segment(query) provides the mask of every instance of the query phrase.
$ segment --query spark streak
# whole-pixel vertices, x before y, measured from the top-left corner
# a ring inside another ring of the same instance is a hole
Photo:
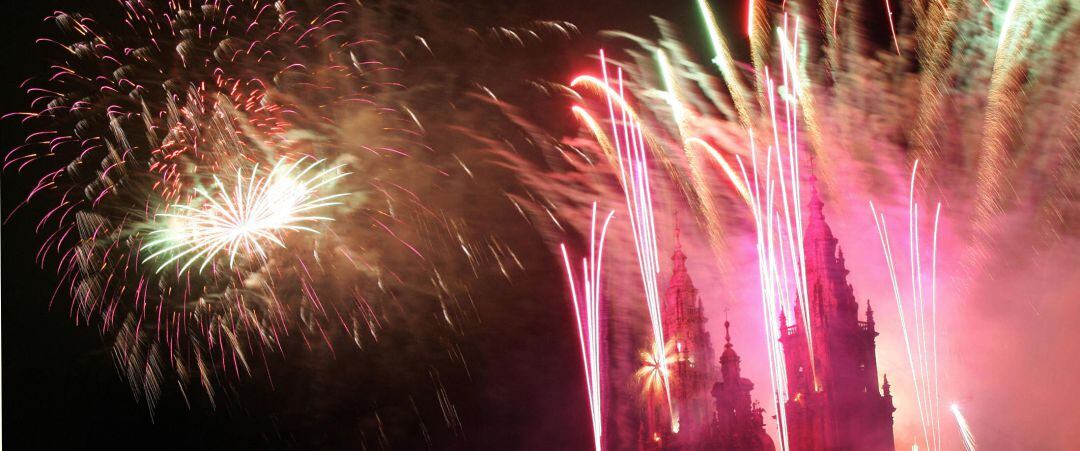
[[[602,428],[603,424],[602,395],[601,327],[600,316],[602,260],[603,248],[608,226],[614,214],[614,210],[608,213],[601,227],[599,242],[596,238],[596,202],[593,203],[590,237],[589,257],[583,258],[581,263],[582,283],[580,294],[574,276],[574,272],[565,244],[560,245],[564,261],[572,299],[585,370],[586,385],[590,406],[595,449],[602,450]]]
[[[960,411],[958,405],[954,403],[955,404],[951,404],[950,408],[957,422],[960,431],[964,446],[966,451],[976,451],[976,443],[974,437],[966,420]]]
[[[919,163],[916,159],[912,169],[908,200],[909,269],[911,280],[911,311],[914,317],[913,328],[909,330],[892,247],[889,237],[885,215],[878,212],[872,201],[870,206],[882,246],[898,310],[898,315],[912,373],[913,387],[919,412],[920,425],[923,430],[923,442],[929,450],[940,449],[940,393],[938,375],[936,285],[937,257],[937,238],[941,207],[939,202],[935,211],[932,241],[930,296],[930,314],[927,315],[926,297],[924,292],[919,226],[919,205],[914,199],[914,189]]]
[[[617,73],[617,89],[612,87],[603,51],[600,52],[602,80],[587,76],[577,77],[570,85],[585,84],[605,94],[611,128],[611,143],[616,155],[616,163],[629,215],[643,287],[653,333],[653,351],[661,368],[667,368],[667,361],[663,347],[665,343],[657,276],[660,271],[647,156],[650,144],[639,121],[623,95],[623,84],[621,68]],[[667,372],[662,371],[669,413],[672,409]],[[676,420],[672,414],[672,428],[677,429]],[[596,139],[603,141],[599,134]]]
[[[720,30],[714,15],[708,5],[707,0],[698,0],[698,6],[704,20],[715,55],[712,61],[717,65],[729,90],[738,113],[740,122],[745,126],[749,126],[752,112],[751,103],[745,87],[737,71],[733,58]]]
[[[778,28],[778,34],[781,39],[781,74],[785,90],[778,96],[775,84],[766,67],[765,81],[773,143],[767,147],[764,165],[759,167],[755,137],[752,129],[748,131],[751,153],[751,173],[747,170],[741,159],[738,160],[755,226],[760,281],[774,401],[777,409],[777,427],[782,449],[789,449],[786,432],[787,424],[785,405],[788,399],[786,365],[780,341],[788,325],[777,322],[791,304],[790,293],[793,289],[799,299],[809,300],[806,278],[801,197],[800,152],[798,130],[800,83],[797,68],[797,42],[788,42],[786,30]],[[820,388],[816,370],[809,306],[810,302],[801,302],[801,311],[794,312],[803,316],[804,332],[811,363],[810,370],[815,391]],[[783,115],[778,117],[777,96],[782,103]]]

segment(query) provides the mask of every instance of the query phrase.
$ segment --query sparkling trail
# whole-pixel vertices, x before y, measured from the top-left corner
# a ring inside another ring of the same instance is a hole
[[[870,207],[881,242],[898,310],[902,333],[912,374],[914,391],[919,413],[920,425],[923,430],[923,442],[928,450],[941,449],[940,412],[940,387],[937,348],[937,251],[941,204],[936,206],[932,239],[930,295],[930,314],[927,310],[922,270],[921,237],[919,230],[919,205],[913,196],[919,164],[917,159],[913,165],[909,188],[908,207],[909,270],[911,279],[911,305],[913,316],[913,329],[909,330],[894,257],[884,214],[880,213],[870,201]]]
[[[574,271],[565,244],[559,245],[562,252],[574,310],[585,371],[586,387],[589,400],[595,449],[601,451],[603,442],[602,436],[603,430],[602,390],[601,321],[600,315],[602,262],[603,248],[608,226],[614,214],[614,210],[608,213],[601,227],[599,242],[596,238],[596,216],[597,206],[594,201],[592,211],[592,219],[590,233],[589,256],[582,259],[581,267],[582,279],[582,286],[580,294],[575,280]]]
[[[951,404],[950,408],[957,422],[961,435],[964,447],[966,451],[975,451],[977,450],[975,439],[965,418],[961,413],[957,404]]]
[[[703,18],[715,56],[712,61],[718,67],[731,95],[743,127],[749,127],[751,122],[751,115],[753,111],[746,89],[736,69],[736,65],[720,30],[714,15],[708,5],[707,0],[698,0],[698,6]]]
[[[595,77],[578,77],[572,85],[588,79],[591,85],[605,93],[612,133],[612,140],[629,215],[643,287],[653,333],[653,351],[660,366],[667,369],[667,360],[663,348],[665,342],[657,277],[659,270],[659,262],[647,159],[648,143],[640,123],[627,103],[623,94],[623,84],[621,68],[617,73],[617,91],[612,88],[603,51],[599,54],[601,59],[602,82],[597,86]],[[665,370],[664,375],[665,394],[668,402],[669,413],[673,412],[670,393],[670,386]],[[672,430],[677,430],[677,422],[672,414]],[[616,103],[619,107],[616,117]]]

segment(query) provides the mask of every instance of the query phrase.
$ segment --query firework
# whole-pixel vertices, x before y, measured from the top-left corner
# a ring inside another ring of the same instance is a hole
[[[752,130],[748,132],[751,150],[751,169],[750,173],[739,159],[744,186],[748,186],[749,204],[755,224],[756,245],[770,366],[774,400],[778,410],[777,426],[782,448],[787,449],[785,405],[788,399],[786,366],[780,340],[786,324],[774,322],[776,318],[786,318],[785,312],[792,308],[791,291],[795,293],[798,299],[809,299],[806,278],[801,197],[800,150],[798,137],[799,95],[795,48],[795,42],[787,42],[788,30],[778,30],[781,40],[782,78],[789,89],[780,98],[783,109],[783,123],[778,116],[776,88],[766,69],[766,87],[772,142],[767,148],[763,166],[759,165],[755,135]],[[811,324],[809,301],[795,304],[795,314],[802,315],[803,324]],[[814,356],[814,343],[810,328],[806,328],[807,350]],[[815,389],[820,389],[815,366],[811,358],[810,374]]]
[[[953,403],[950,407],[950,410],[953,414],[958,426],[963,442],[964,447],[966,451],[974,451],[977,449],[974,437],[971,432],[968,424],[965,418],[961,413],[957,404]]]
[[[909,271],[911,276],[910,307],[914,317],[913,327],[909,330],[903,298],[900,290],[893,251],[889,238],[885,215],[878,213],[872,201],[870,206],[879,235],[896,302],[900,325],[907,353],[923,435],[923,442],[927,449],[941,449],[940,424],[940,388],[937,351],[937,307],[936,303],[938,230],[941,208],[941,203],[936,204],[932,237],[930,296],[930,311],[928,315],[921,267],[922,263],[919,228],[919,205],[914,200],[915,183],[918,166],[917,159],[913,166],[909,191],[909,235]]]
[[[75,321],[97,326],[133,393],[153,412],[164,389],[178,389],[187,400],[191,385],[201,386],[210,402],[241,379],[270,372],[271,354],[295,349],[336,351],[338,345],[395,348],[399,339],[385,330],[396,325],[442,348],[431,355],[450,355],[455,371],[468,372],[458,342],[477,315],[469,284],[482,277],[511,278],[525,266],[496,230],[476,226],[489,214],[505,218],[511,173],[488,164],[504,143],[486,135],[500,125],[518,126],[513,118],[476,93],[498,91],[498,85],[462,92],[441,82],[449,69],[471,80],[488,68],[488,54],[474,50],[496,46],[510,36],[563,39],[575,32],[570,24],[540,21],[519,27],[473,29],[441,19],[420,24],[422,18],[380,5],[333,2],[251,1],[117,2],[117,25],[74,13],[53,14],[60,36],[40,40],[59,55],[51,73],[29,85],[30,111],[8,115],[35,131],[4,157],[7,169],[47,168],[25,203],[57,198],[40,220],[40,264],[54,267],[62,278],[53,298],[70,300]],[[461,431],[453,404],[440,387],[437,403],[449,431]],[[449,60],[458,46],[469,46],[474,61]],[[474,204],[460,202],[465,196],[487,206],[482,213],[469,215]],[[432,26],[447,42],[428,42]],[[432,365],[415,364],[426,380]],[[292,351],[289,359],[317,358]],[[382,358],[387,369],[398,359]]]
[[[601,51],[602,86],[606,101],[611,129],[611,140],[601,136],[596,137],[599,142],[610,142],[616,157],[618,173],[623,187],[643,289],[652,329],[655,359],[663,369],[667,367],[666,355],[661,345],[665,342],[657,276],[660,271],[648,165],[646,156],[649,146],[640,123],[636,119],[623,94],[622,71],[618,69],[616,88],[612,88],[608,75],[607,64]],[[665,380],[664,386],[669,412],[672,410],[670,392],[666,371],[661,371],[661,375]],[[672,416],[672,428],[677,431],[677,420]]]
[[[708,5],[706,0],[699,0],[698,5],[704,21],[715,56],[712,61],[719,69],[728,88],[738,113],[740,122],[746,127],[750,126],[751,118],[754,113],[748,93],[735,66],[735,62],[730,52],[727,44]],[[751,11],[755,8],[751,7]]]
[[[614,210],[608,213],[601,226],[598,241],[596,234],[596,206],[594,202],[592,226],[590,233],[589,256],[582,259],[581,269],[582,273],[582,287],[579,293],[569,255],[564,244],[561,247],[562,253],[574,308],[586,377],[586,386],[588,393],[595,449],[601,451],[603,441],[602,378],[601,337],[601,320],[600,303],[602,299],[601,291],[602,259],[604,242],[608,226],[614,214]]]
[[[634,49],[618,66],[636,75],[634,119],[643,124],[643,135],[669,150],[681,150],[685,157],[674,176],[690,181],[687,199],[709,234],[726,234],[745,215],[762,231],[790,230],[798,243],[795,211],[791,211],[791,227],[774,219],[757,222],[755,216],[768,216],[767,208],[752,206],[776,194],[775,207],[783,217],[782,194],[795,195],[797,178],[772,176],[772,187],[763,180],[770,152],[791,172],[786,149],[802,147],[811,157],[819,188],[840,214],[863,210],[868,198],[876,199],[874,218],[884,230],[882,205],[907,203],[909,228],[906,245],[890,244],[894,272],[911,271],[911,281],[898,274],[895,295],[906,314],[896,316],[898,344],[918,382],[905,387],[913,407],[898,417],[914,418],[922,449],[942,448],[940,396],[944,390],[939,361],[938,257],[940,234],[960,235],[961,269],[951,268],[949,287],[963,290],[993,282],[987,263],[1018,260],[1036,264],[1042,251],[1070,241],[1076,177],[1077,121],[1076,25],[1080,17],[1061,0],[1030,3],[1007,0],[978,3],[932,2],[901,4],[890,1],[872,3],[889,19],[882,30],[865,30],[861,14],[869,9],[865,3],[824,1],[809,5],[787,2],[780,6],[753,0],[746,2],[746,30],[752,57],[753,76],[731,56],[728,41],[705,2],[697,2],[705,24],[702,41],[711,45],[715,77],[691,59],[664,21],[659,41],[630,36]],[[939,188],[952,205],[950,224],[939,224],[942,207],[915,207],[908,176],[916,160],[922,184]],[[768,22],[797,22],[797,14],[817,14],[821,27],[779,27],[780,33],[769,33]],[[735,189],[715,189],[701,163],[714,162],[720,178]],[[794,256],[786,234],[774,247],[790,271]],[[728,195],[752,208],[719,210]],[[748,163],[756,152],[759,170],[746,166],[747,177],[739,175],[737,162]],[[735,142],[732,130],[758,131],[752,140]],[[865,35],[888,36],[887,48],[877,49]],[[999,244],[1021,238],[1023,252]],[[963,305],[965,292],[950,292],[950,298]],[[801,293],[797,281],[779,292]],[[720,261],[730,255],[714,244]],[[902,248],[907,247],[908,261],[900,264]],[[776,81],[766,76],[775,67]],[[770,150],[757,141],[771,141]]]
[[[658,434],[659,427],[665,415],[672,415],[672,410],[662,408],[667,403],[667,382],[670,377],[670,370],[664,363],[674,360],[677,356],[675,343],[670,341],[663,348],[663,359],[658,358],[655,344],[639,352],[640,366],[634,374],[635,379],[641,388],[641,397],[645,401],[646,421],[651,431]]]
[[[347,174],[340,172],[341,165],[325,169],[319,168],[324,161],[314,161],[298,169],[304,159],[292,163],[280,161],[266,174],[260,174],[256,164],[246,176],[240,168],[228,185],[215,175],[212,192],[196,188],[198,197],[194,205],[175,205],[170,208],[173,212],[157,214],[159,228],[151,232],[142,250],[150,252],[144,259],[144,263],[156,259],[161,261],[157,272],[175,262],[182,262],[178,271],[182,273],[201,259],[200,272],[220,253],[228,254],[229,266],[233,265],[238,254],[254,255],[262,259],[267,257],[266,244],[286,247],[280,236],[287,231],[319,232],[308,225],[333,219],[329,217],[311,215],[326,207],[342,205],[339,199],[349,194],[321,194],[334,182]]]

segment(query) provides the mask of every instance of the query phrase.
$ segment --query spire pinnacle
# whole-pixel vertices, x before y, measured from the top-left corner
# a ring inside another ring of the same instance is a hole
[[[678,211],[676,210],[674,214],[674,223],[675,221],[674,233],[676,248],[681,248],[681,230]]]
[[[682,266],[686,259],[686,255],[682,252],[681,239],[681,230],[678,212],[676,210],[674,217],[675,226],[674,229],[674,249],[671,259],[675,262],[677,267]],[[678,268],[676,268],[677,272]]]
[[[728,308],[725,308],[725,320],[724,324],[725,330],[725,343],[726,341],[725,347],[730,348],[731,346],[730,327],[730,323],[728,319]]]
[[[819,216],[824,217],[823,212],[824,202],[821,200],[819,191],[817,185],[817,178],[811,173],[809,180],[811,187],[811,197],[810,201],[811,213],[815,216]]]

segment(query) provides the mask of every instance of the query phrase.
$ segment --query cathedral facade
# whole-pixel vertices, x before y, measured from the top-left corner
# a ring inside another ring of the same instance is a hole
[[[865,321],[859,321],[859,306],[847,278],[848,272],[843,254],[824,217],[823,204],[815,188],[811,197],[804,241],[804,255],[806,266],[807,300],[808,315],[803,314],[803,305],[796,305],[793,325],[781,314],[781,339],[786,363],[788,399],[785,408],[790,449],[798,451],[837,450],[893,451],[893,405],[887,377],[879,390],[875,338],[877,334],[872,310],[867,300]]]
[[[824,217],[823,204],[815,188],[811,196],[804,239],[804,255],[806,266],[807,300],[797,300],[793,324],[782,313],[778,320],[786,367],[788,400],[783,407],[786,419],[783,437],[791,451],[893,451],[893,404],[887,377],[879,390],[873,312],[867,300],[865,320],[859,320],[859,307],[850,284],[843,254]],[[740,358],[731,342],[730,323],[725,321],[725,345],[719,359],[715,360],[700,296],[690,279],[676,229],[676,248],[672,256],[672,272],[662,310],[664,330],[668,341],[668,382],[672,421],[653,421],[642,427],[639,449],[764,451],[778,448],[765,431],[764,409],[750,397],[755,384],[741,375]],[[652,404],[650,412],[665,411]],[[808,315],[804,314],[802,302],[806,302]]]

